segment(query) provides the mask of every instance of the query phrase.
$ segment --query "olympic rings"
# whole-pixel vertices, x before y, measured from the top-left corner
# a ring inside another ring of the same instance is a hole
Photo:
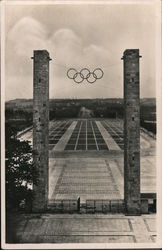
[[[91,71],[87,68],[83,68],[79,73],[76,69],[72,68],[71,68],[67,71],[67,75],[69,79],[73,79],[76,83],[80,84],[81,83],[85,80],[91,84],[94,83],[97,79],[101,79],[103,77],[104,73],[102,69],[100,68],[95,68],[93,72],[89,72]]]

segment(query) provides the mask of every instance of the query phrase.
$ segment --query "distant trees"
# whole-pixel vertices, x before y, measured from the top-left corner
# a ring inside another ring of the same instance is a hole
[[[22,205],[27,209],[30,209],[32,203],[33,193],[32,186],[34,181],[36,184],[37,176],[37,172],[33,164],[32,159],[32,150],[30,146],[27,141],[21,141],[16,138],[16,130],[10,125],[6,123],[5,140],[6,147],[5,150],[5,163],[6,185],[6,206],[8,210],[16,209],[20,209]]]
[[[6,108],[5,112],[5,116],[6,122],[12,123],[12,127],[15,127],[16,130],[19,131],[24,129],[32,125],[33,119],[33,115],[32,111],[25,110],[25,108],[23,109],[10,108]]]
[[[67,106],[61,107],[63,106],[53,108],[53,110],[50,110],[49,115],[50,120],[58,118],[58,119],[65,118],[76,118],[78,115],[80,108],[80,107],[73,105],[69,106]]]
[[[77,118],[81,107],[84,107],[91,110],[96,118],[98,117],[105,118],[119,118],[123,119],[124,115],[124,104],[122,98],[117,98],[105,99],[99,98],[101,99],[53,99],[49,101],[50,106],[49,113],[50,120],[54,119],[69,118]],[[6,110],[5,117],[7,121],[13,125],[18,131],[22,130],[32,125],[33,118],[32,116],[33,112],[32,107],[32,100],[24,101],[18,100],[14,102],[6,104]],[[156,122],[153,123],[152,121],[156,121],[156,100],[153,98],[145,98],[140,100],[140,114],[141,126],[154,133],[156,133]]]
[[[140,111],[140,123],[142,127],[151,132],[155,134],[156,134],[156,107],[155,103],[148,103],[147,106],[144,102],[144,104],[141,104]]]

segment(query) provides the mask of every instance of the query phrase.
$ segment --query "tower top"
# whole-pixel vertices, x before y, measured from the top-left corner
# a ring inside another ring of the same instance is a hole
[[[49,52],[46,50],[34,50],[33,53],[33,57],[30,58],[33,59],[37,59],[35,58],[40,59],[48,59],[49,61],[52,60],[49,55]]]
[[[121,59],[129,58],[132,59],[143,57],[139,55],[139,49],[126,49],[123,54],[123,57]]]

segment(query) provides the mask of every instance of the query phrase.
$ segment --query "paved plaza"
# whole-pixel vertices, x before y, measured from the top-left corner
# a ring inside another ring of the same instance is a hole
[[[11,227],[15,230],[8,237],[11,242],[13,240],[18,243],[154,243],[156,239],[156,226],[155,215],[129,216],[120,215],[86,214],[48,214],[34,215],[20,215],[14,218],[14,221]]]
[[[123,160],[123,155],[117,155],[113,158],[112,156],[103,158],[96,158],[96,155],[92,158],[87,157],[85,158],[75,158],[74,155],[70,158],[54,158],[56,159],[50,158],[49,163],[49,199],[77,199],[78,195],[81,199],[81,202],[85,202],[86,199],[123,199],[124,197],[123,191],[124,193]],[[147,156],[141,158],[141,193],[152,193],[156,192],[155,172],[155,168],[152,167],[155,163],[152,156],[146,157]]]

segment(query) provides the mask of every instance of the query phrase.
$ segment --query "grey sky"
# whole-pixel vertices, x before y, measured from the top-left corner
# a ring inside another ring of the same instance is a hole
[[[110,98],[123,96],[123,65],[121,59],[124,49],[139,48],[142,56],[140,60],[141,92],[141,97],[155,97],[155,22],[156,18],[154,5],[150,4],[100,4],[96,5],[92,4],[67,4],[49,5],[10,5],[6,7],[6,99],[25,98],[32,98],[32,92],[33,82],[32,78],[33,72],[33,67],[31,58],[34,49],[47,49],[52,59],[50,63],[50,98]],[[85,66],[92,70],[97,67],[101,67],[104,72],[104,77],[93,84],[84,83],[77,85],[71,80],[67,78],[66,74],[68,67],[73,67],[79,70]]]

